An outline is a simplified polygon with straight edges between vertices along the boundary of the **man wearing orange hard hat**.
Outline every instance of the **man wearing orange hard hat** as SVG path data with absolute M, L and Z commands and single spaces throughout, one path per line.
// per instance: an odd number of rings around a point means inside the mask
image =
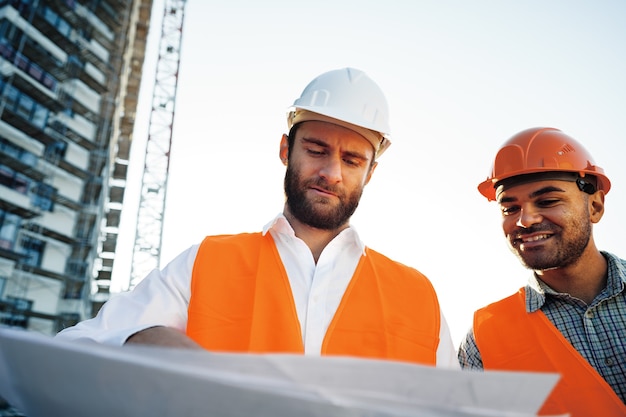
M 463 369 L 551 372 L 559 373 L 561 377 L 552 393 L 539 411 L 540 415 L 600 416 L 605 417 L 626 416 L 626 261 L 597 248 L 593 236 L 593 224 L 598 223 L 604 214 L 605 198 L 611 187 L 609 179 L 581 144 L 558 129 L 548 128 L 532 128 L 518 133 L 504 143 L 496 155 L 490 176 L 478 186 L 479 192 L 490 201 L 496 201 L 502 213 L 502 228 L 510 248 L 524 266 L 533 271 L 528 283 L 515 294 L 474 312 L 473 327 L 460 345 L 458 356 Z

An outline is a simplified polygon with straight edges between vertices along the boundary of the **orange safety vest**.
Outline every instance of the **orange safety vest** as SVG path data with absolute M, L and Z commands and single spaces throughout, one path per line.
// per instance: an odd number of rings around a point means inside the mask
M 551 372 L 559 373 L 561 377 L 539 412 L 539 415 L 557 415 L 569 413 L 571 417 L 587 417 L 591 416 L 614 417 L 626 417 L 626 406 L 609 385 L 587 361 L 582 357 L 549 320 L 541 310 L 531 313 L 526 313 L 525 292 L 523 287 L 518 293 L 477 311 L 474 316 L 474 332 L 476 343 L 481 354 L 484 369 L 491 370 Z
M 252 233 L 235 235 L 208 236 L 201 244 L 194 264 L 191 285 L 191 297 L 188 309 L 187 335 L 208 350 L 236 352 L 275 353 L 303 353 L 304 349 L 299 321 L 288 278 L 271 234 Z M 359 263 L 325 335 L 321 354 L 381 358 L 435 365 L 440 329 L 440 313 L 438 300 L 430 281 L 416 270 L 391 260 L 368 248 Z

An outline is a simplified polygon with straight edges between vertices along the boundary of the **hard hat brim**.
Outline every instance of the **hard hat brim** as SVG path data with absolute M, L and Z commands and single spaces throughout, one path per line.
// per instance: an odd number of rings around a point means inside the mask
M 373 146 L 375 153 L 375 158 L 378 158 L 391 144 L 388 138 L 387 138 L 380 133 L 354 124 L 350 123 L 328 116 L 322 114 L 298 107 L 299 108 L 291 108 L 288 114 L 288 127 L 290 130 L 293 125 L 307 121 L 320 121 L 335 124 L 351 130 L 363 136 Z

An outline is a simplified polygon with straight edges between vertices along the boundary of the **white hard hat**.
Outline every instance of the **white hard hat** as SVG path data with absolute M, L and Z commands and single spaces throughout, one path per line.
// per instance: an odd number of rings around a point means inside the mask
M 387 101 L 380 87 L 362 71 L 352 68 L 346 68 L 330 71 L 320 75 L 307 85 L 301 95 L 288 110 L 288 129 L 300 122 L 311 120 L 316 120 L 334 123 L 348 128 L 355 131 L 365 137 L 373 146 L 375 150 L 375 158 L 379 157 L 391 144 L 390 139 L 389 114 Z

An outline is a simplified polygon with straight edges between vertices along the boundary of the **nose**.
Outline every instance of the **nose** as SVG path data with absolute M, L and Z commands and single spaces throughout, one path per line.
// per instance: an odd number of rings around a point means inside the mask
M 541 223 L 542 217 L 539 211 L 535 208 L 531 206 L 523 206 L 519 212 L 519 216 L 517 219 L 516 224 L 518 227 L 527 228 L 535 224 Z
M 329 184 L 333 184 L 338 183 L 342 181 L 342 162 L 340 157 L 334 155 L 324 159 L 324 163 L 319 172 L 319 175 L 326 180 Z

